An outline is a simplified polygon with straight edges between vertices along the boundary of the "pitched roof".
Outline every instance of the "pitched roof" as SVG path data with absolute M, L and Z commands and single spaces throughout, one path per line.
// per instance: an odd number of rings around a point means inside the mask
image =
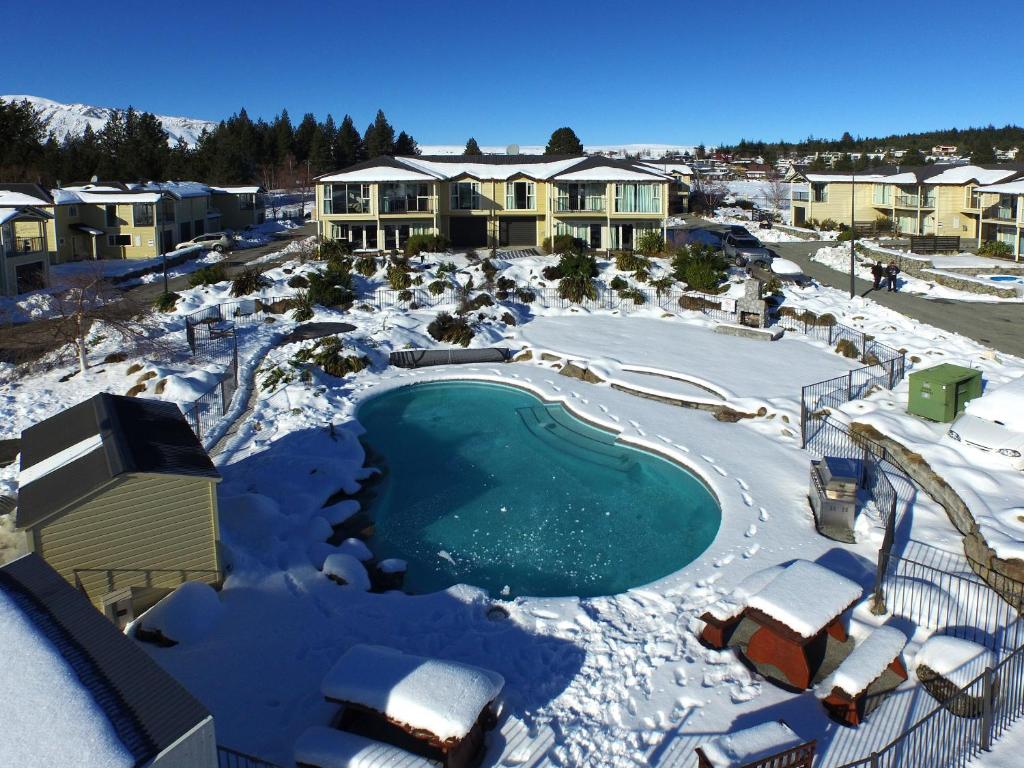
M 851 181 L 851 176 L 855 177 L 857 182 L 881 182 L 895 184 L 944 184 L 961 185 L 972 181 L 981 184 L 988 184 L 1009 179 L 1022 173 L 1024 167 L 1018 164 L 980 165 L 965 165 L 885 166 L 857 172 L 833 172 L 827 171 L 819 173 L 802 171 L 798 173 L 809 181 L 840 183 Z
M 33 183 L 0 183 L 0 205 L 8 206 L 23 205 L 49 205 L 53 203 L 53 198 L 41 185 Z
M 120 475 L 132 473 L 149 473 L 219 479 L 219 474 L 175 403 L 101 393 L 25 430 L 21 439 L 21 468 L 16 525 L 22 528 L 33 525 L 59 512 L 73 502 L 99 490 Z
M 147 763 L 212 716 L 206 709 L 142 650 L 93 607 L 86 597 L 75 589 L 38 555 L 29 554 L 0 567 L 0 592 L 16 606 L 34 628 L 39 639 L 52 644 L 109 721 L 117 736 L 140 766 Z M 3 649 L 8 663 L 19 664 L 17 644 Z M 42 713 L 25 710 L 26 722 L 31 722 Z M 18 712 L 23 708 L 14 706 L 11 711 Z M 49 670 L 37 670 L 42 675 Z

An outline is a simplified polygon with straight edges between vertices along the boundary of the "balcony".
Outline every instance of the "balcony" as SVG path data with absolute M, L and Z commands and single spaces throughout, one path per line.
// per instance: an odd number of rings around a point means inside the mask
M 22 254 L 35 253 L 45 250 L 45 240 L 41 237 L 17 237 L 5 244 L 5 250 L 8 256 L 17 256 Z
M 792 193 L 792 200 L 795 202 L 810 202 L 810 193 L 807 191 L 802 191 L 794 190 Z
M 1015 222 L 1017 219 L 1017 211 L 1015 206 L 997 206 L 989 207 L 983 210 L 982 218 L 986 220 L 991 220 L 1005 222 Z
M 603 213 L 606 209 L 606 202 L 604 197 L 559 197 L 554 199 L 554 212 L 559 213 Z
M 381 197 L 379 203 L 379 211 L 381 215 L 392 214 L 429 213 L 433 210 L 431 199 L 415 198 L 395 198 Z
M 935 197 L 922 197 L 918 195 L 897 195 L 895 198 L 895 207 L 900 208 L 935 208 Z

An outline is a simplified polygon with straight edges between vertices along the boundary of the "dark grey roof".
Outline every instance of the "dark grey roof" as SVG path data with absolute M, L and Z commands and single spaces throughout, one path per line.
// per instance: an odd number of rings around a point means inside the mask
M 36 198 L 40 204 L 47 205 L 53 204 L 53 199 L 50 193 L 44 188 L 38 184 L 32 183 L 0 183 L 0 191 L 6 191 L 19 193 Z
M 24 529 L 60 511 L 70 504 L 98 490 L 122 474 L 141 473 L 194 476 L 219 479 L 219 474 L 176 404 L 162 401 L 101 393 L 25 430 L 21 438 L 21 472 L 97 435 L 101 437 L 101 444 L 22 486 L 19 490 L 16 525 Z
M 58 650 L 107 717 L 121 741 L 136 760 L 136 766 L 145 764 L 211 716 L 205 707 L 199 702 L 131 640 L 95 609 L 86 597 L 71 586 L 38 555 L 30 554 L 0 567 L 0 589 Z M 3 648 L 4 655 L 10 663 L 17 663 L 17 648 Z

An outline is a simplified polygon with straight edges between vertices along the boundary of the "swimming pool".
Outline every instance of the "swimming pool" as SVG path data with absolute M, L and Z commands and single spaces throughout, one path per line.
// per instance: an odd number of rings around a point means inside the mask
M 415 593 L 433 592 L 461 582 L 478 586 L 497 596 L 592 596 L 618 593 L 670 574 L 697 558 L 712 543 L 722 519 L 718 502 L 703 483 L 681 467 L 656 455 L 616 443 L 614 435 L 580 421 L 559 405 L 546 404 L 524 390 L 500 385 L 460 381 L 405 386 L 368 400 L 358 409 L 358 418 L 367 431 L 365 441 L 384 474 L 366 508 L 376 527 L 368 543 L 377 558 L 398 557 L 407 561 L 406 589 Z
M 1016 275 L 986 275 L 987 279 L 994 282 L 1007 283 L 1012 283 L 1024 285 L 1024 276 Z

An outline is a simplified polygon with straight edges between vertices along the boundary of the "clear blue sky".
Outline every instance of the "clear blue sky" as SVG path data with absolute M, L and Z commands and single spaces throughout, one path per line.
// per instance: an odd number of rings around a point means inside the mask
M 361 131 L 381 107 L 395 127 L 411 132 L 420 143 L 462 143 L 471 134 L 482 144 L 543 144 L 554 128 L 570 124 L 585 143 L 666 142 L 711 144 L 753 138 L 797 140 L 809 136 L 865 135 L 1024 121 L 1024 82 L 1019 21 L 1011 4 L 897 1 L 840 3 L 827 0 L 733 0 L 729 2 L 492 2 L 377 0 L 146 2 L 53 3 L 0 0 L 6 20 L 0 93 L 26 93 L 62 101 L 137 108 L 160 113 L 221 120 L 244 105 L 251 116 L 269 118 L 285 107 L 295 121 L 304 113 L 352 115 Z

